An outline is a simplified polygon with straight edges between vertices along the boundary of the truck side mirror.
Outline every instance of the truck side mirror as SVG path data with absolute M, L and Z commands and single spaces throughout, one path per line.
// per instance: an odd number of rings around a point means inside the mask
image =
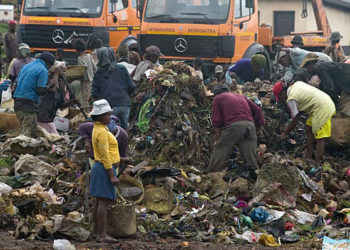
M 137 19 L 138 17 L 141 21 L 142 17 L 143 11 L 145 3 L 145 0 L 137 0 Z

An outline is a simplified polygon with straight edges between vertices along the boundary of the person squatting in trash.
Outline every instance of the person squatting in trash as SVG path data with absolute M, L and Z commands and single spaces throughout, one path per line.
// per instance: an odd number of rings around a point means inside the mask
M 92 88 L 92 96 L 95 100 L 102 99 L 106 99 L 113 108 L 113 115 L 117 116 L 121 120 L 121 125 L 124 129 L 128 129 L 128 123 L 130 111 L 131 99 L 130 97 L 134 92 L 136 88 L 130 77 L 130 76 L 126 68 L 122 65 L 117 65 L 115 54 L 113 48 L 102 47 L 97 50 L 98 64 L 98 69 L 94 77 Z
M 325 138 L 331 137 L 331 119 L 335 114 L 336 110 L 333 102 L 329 95 L 318 89 L 301 81 L 299 81 L 290 86 L 285 83 L 281 82 L 276 83 L 273 88 L 273 92 L 276 98 L 277 102 L 287 102 L 291 114 L 292 120 L 280 137 L 281 139 L 285 139 L 288 134 L 296 127 L 300 116 L 300 112 L 304 112 L 309 115 L 305 128 L 307 137 L 307 147 L 305 152 L 304 150 L 304 157 L 312 159 L 313 151 L 314 139 L 316 139 L 316 161 L 319 163 L 322 159 L 325 147 Z
M 251 59 L 245 58 L 242 59 L 238 61 L 234 65 L 229 68 L 227 73 L 226 74 L 226 80 L 227 84 L 232 84 L 232 79 L 236 79 L 236 80 L 239 85 L 243 85 L 247 82 L 252 82 L 257 78 L 261 77 L 262 76 L 264 72 L 264 68 L 266 65 L 266 60 L 265 56 L 259 54 L 255 54 Z
M 308 81 L 310 77 L 304 69 L 300 67 L 307 54 L 311 52 L 307 51 L 298 47 L 294 48 L 284 48 L 280 46 L 276 46 L 279 53 L 278 63 L 282 65 L 285 69 L 284 74 L 280 81 L 284 82 L 288 84 L 292 82 L 299 81 Z M 314 52 L 319 56 L 320 60 L 332 62 L 331 58 L 325 54 L 320 52 Z
M 118 147 L 118 143 L 114 135 L 108 130 L 107 126 L 110 122 L 112 109 L 107 101 L 103 99 L 93 102 L 93 108 L 91 112 L 91 117 L 94 122 L 92 137 L 92 145 L 95 161 L 95 162 L 91 170 L 90 195 L 95 198 L 95 203 L 93 211 L 94 231 L 94 237 L 96 237 L 97 242 L 116 242 L 116 240 L 106 234 L 108 204 L 112 201 L 116 199 L 116 186 L 119 182 L 117 178 L 117 168 L 120 162 L 120 157 Z
M 313 53 L 309 53 L 305 58 L 301 67 L 305 68 L 310 74 L 318 76 L 320 81 L 319 88 L 326 93 L 331 97 L 335 104 L 337 104 L 339 100 L 339 96 L 344 95 L 350 95 L 350 64 L 343 63 L 329 62 L 322 61 L 317 55 Z
M 54 55 L 49 52 L 43 52 L 38 59 L 24 66 L 20 72 L 18 79 L 18 83 L 14 95 L 14 108 L 15 112 L 20 124 L 21 129 L 21 133 L 29 137 L 37 138 L 37 117 L 39 97 L 45 95 L 50 88 L 54 85 L 47 85 L 49 78 L 48 70 L 55 63 L 55 59 Z
M 228 85 L 225 84 L 219 85 L 214 89 L 214 96 L 215 94 L 212 110 L 212 122 L 214 129 L 216 145 L 210 159 L 208 171 L 213 172 L 221 171 L 224 169 L 225 161 L 233 147 L 233 146 L 238 145 L 242 156 L 249 166 L 255 170 L 258 169 L 258 165 L 256 157 L 257 141 L 257 132 L 261 133 L 262 126 L 266 123 L 265 122 L 262 111 L 257 105 L 242 95 L 229 92 Z
M 332 32 L 330 39 L 329 37 L 330 42 L 329 43 L 326 47 L 323 52 L 324 53 L 331 57 L 331 59 L 335 62 L 342 62 L 346 61 L 346 57 L 343 50 L 341 44 L 340 46 L 340 41 L 343 37 L 340 33 L 336 31 L 337 32 Z
M 110 132 L 114 135 L 118 142 L 118 146 L 119 152 L 121 159 L 125 158 L 127 157 L 128 145 L 128 135 L 126 131 L 121 127 L 116 124 L 120 121 L 118 120 L 120 119 L 115 116 L 111 115 L 110 123 L 107 126 Z M 92 145 L 92 136 L 94 123 L 92 122 L 85 122 L 80 125 L 78 129 L 80 137 L 85 141 L 85 147 L 90 160 L 90 165 L 93 166 L 94 162 L 94 157 Z M 122 164 L 124 161 L 121 160 Z

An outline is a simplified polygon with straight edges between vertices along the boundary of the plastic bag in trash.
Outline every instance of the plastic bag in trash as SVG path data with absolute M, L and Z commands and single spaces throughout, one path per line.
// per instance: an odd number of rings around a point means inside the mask
M 58 175 L 58 169 L 55 168 L 49 164 L 39 159 L 39 158 L 29 154 L 25 154 L 27 155 L 21 155 L 14 165 L 15 173 L 16 175 L 25 174 L 29 173 L 35 177 L 34 179 L 40 182 L 41 183 L 46 182 L 47 177 L 54 176 Z
M 250 218 L 255 222 L 259 222 L 264 223 L 266 222 L 269 216 L 269 215 L 266 211 L 265 209 L 261 208 L 256 208 L 256 210 L 255 208 L 251 214 L 250 213 Z
M 71 244 L 68 240 L 64 239 L 57 239 L 59 240 L 54 240 L 53 247 L 54 250 L 74 250 L 76 249 L 75 246 Z
M 345 249 L 350 249 L 350 239 L 346 239 L 338 240 L 332 239 L 324 235 L 323 242 L 322 250 L 328 250 Z
M 12 187 L 11 187 L 8 185 L 2 182 L 0 182 L 0 194 L 7 194 L 11 192 L 13 190 Z

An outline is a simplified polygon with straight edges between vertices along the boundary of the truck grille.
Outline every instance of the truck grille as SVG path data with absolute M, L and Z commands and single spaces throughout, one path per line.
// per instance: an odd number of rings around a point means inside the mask
M 144 51 L 146 47 L 153 45 L 158 46 L 162 53 L 166 56 L 193 57 L 214 58 L 218 56 L 220 52 L 220 37 L 196 36 L 188 36 L 166 35 L 139 35 L 139 41 L 141 45 L 141 50 Z M 175 44 L 178 38 L 183 39 L 187 42 L 187 48 L 184 52 L 180 52 L 175 49 Z
M 72 35 L 75 30 L 79 37 L 86 40 L 91 33 L 98 33 L 100 36 L 103 42 L 109 44 L 109 34 L 106 27 L 97 27 L 75 26 L 51 25 L 30 25 L 22 24 L 19 25 L 18 34 L 19 42 L 27 43 L 30 47 L 47 48 L 58 48 L 71 49 L 73 45 L 62 43 L 55 43 L 53 38 L 55 30 L 59 30 L 63 32 L 63 40 L 65 41 Z

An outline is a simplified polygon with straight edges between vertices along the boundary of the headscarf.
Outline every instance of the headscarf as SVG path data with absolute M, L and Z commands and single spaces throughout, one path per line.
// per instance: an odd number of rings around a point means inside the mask
M 109 71 L 113 71 L 117 66 L 116 56 L 113 48 L 109 47 L 107 48 L 109 53 L 110 63 Z
M 100 68 L 110 66 L 111 63 L 110 58 L 109 51 L 107 47 L 102 47 L 98 49 L 97 48 L 97 53 L 98 65 L 96 65 Z

